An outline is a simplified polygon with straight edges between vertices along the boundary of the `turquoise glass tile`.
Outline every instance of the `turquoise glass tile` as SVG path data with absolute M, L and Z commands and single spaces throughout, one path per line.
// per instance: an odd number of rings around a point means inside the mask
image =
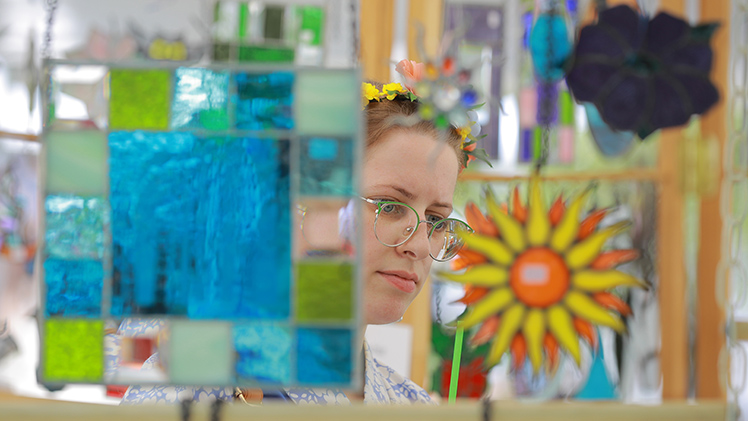
M 102 291 L 104 274 L 102 262 L 93 260 L 75 260 L 47 259 L 44 263 L 46 293 L 45 316 L 80 317 L 100 318 L 101 314 Z
M 229 72 L 218 72 L 205 69 L 191 68 L 180 68 L 175 71 L 174 101 L 172 105 L 171 122 L 171 128 L 207 129 L 212 130 L 224 130 L 229 127 L 228 114 L 229 80 Z
M 301 135 L 326 136 L 353 136 L 357 134 L 359 129 L 359 115 L 361 111 L 361 88 L 360 81 L 356 74 L 349 72 L 326 70 L 307 70 L 298 73 L 294 93 L 295 97 L 294 110 L 297 131 Z
M 98 131 L 85 130 L 86 131 L 53 131 L 45 134 L 46 162 L 46 192 L 56 194 L 66 193 L 81 195 L 103 195 L 106 189 L 107 163 L 106 134 Z
M 292 343 L 292 336 L 288 327 L 265 324 L 239 324 L 234 326 L 233 333 L 234 346 L 236 354 L 236 368 L 237 380 L 239 384 L 250 385 L 261 383 L 266 384 L 270 383 L 285 384 L 290 383 L 290 358 Z
M 181 385 L 227 385 L 233 383 L 234 361 L 232 333 L 231 324 L 224 322 L 190 321 L 175 321 L 170 323 L 168 370 L 171 383 Z
M 352 374 L 353 370 L 351 346 L 352 342 L 352 331 L 348 329 L 328 329 L 300 328 L 297 332 L 297 379 L 300 383 L 310 385 L 321 384 L 350 384 L 352 380 Z
M 52 257 L 67 259 L 102 259 L 104 254 L 105 246 L 104 226 L 109 224 L 108 208 L 104 199 L 99 197 L 57 196 L 52 195 L 47 197 L 45 201 L 46 219 L 45 244 L 47 254 Z
M 285 130 L 294 128 L 293 107 L 293 96 L 294 74 L 289 72 L 276 72 L 259 74 L 245 73 L 238 73 L 234 75 L 237 91 L 235 98 L 236 116 L 236 127 L 240 129 L 252 130 L 279 129 Z
M 354 194 L 354 179 L 353 175 L 354 153 L 354 143 L 351 139 L 313 138 L 301 139 L 301 153 L 299 166 L 300 182 L 300 193 L 307 195 L 336 195 L 349 196 Z
M 110 134 L 113 261 L 113 285 L 112 314 L 117 315 L 154 314 L 183 315 L 199 319 L 220 319 L 253 318 L 286 319 L 289 314 L 290 275 L 291 271 L 290 240 L 288 142 L 269 139 L 243 138 L 200 138 L 188 133 L 115 132 Z

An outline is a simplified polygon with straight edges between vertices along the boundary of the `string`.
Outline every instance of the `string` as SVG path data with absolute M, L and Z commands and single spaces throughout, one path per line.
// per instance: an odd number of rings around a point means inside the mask
M 450 377 L 450 385 L 448 399 L 448 403 L 452 404 L 455 403 L 457 390 L 458 386 L 461 357 L 463 340 L 464 328 L 458 325 L 456 332 L 453 356 L 451 376 Z

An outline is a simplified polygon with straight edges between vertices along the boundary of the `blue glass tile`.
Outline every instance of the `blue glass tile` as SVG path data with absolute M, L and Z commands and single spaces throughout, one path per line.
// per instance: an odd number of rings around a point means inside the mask
M 237 380 L 241 384 L 271 383 L 286 384 L 290 383 L 290 354 L 292 343 L 291 333 L 287 327 L 269 325 L 235 325 L 233 331 L 234 348 L 237 354 L 236 365 Z
M 310 138 L 301 140 L 300 175 L 300 193 L 310 195 L 354 195 L 353 167 L 354 159 L 354 145 L 351 139 Z
M 294 74 L 289 72 L 276 72 L 278 73 L 260 74 L 239 73 L 234 76 L 237 90 L 235 97 L 236 117 L 236 127 L 240 129 L 252 130 L 275 129 L 292 129 L 294 125 L 293 112 L 292 113 Z
M 101 317 L 102 288 L 104 275 L 102 262 L 92 260 L 75 260 L 47 259 L 44 263 L 46 290 L 46 299 L 45 314 L 48 318 L 52 316 L 73 317 L 86 317 L 97 318 Z
M 241 318 L 287 319 L 289 311 L 290 260 L 288 142 L 254 138 L 198 138 L 189 133 L 114 132 L 109 136 L 113 251 L 113 291 L 112 314 L 124 316 L 138 314 L 186 315 L 192 318 L 234 319 Z
M 318 384 L 350 384 L 352 380 L 352 354 L 351 350 L 352 332 L 347 329 L 322 329 L 302 328 L 298 330 L 297 377 L 300 383 L 311 385 Z
M 57 196 L 51 195 L 46 198 L 45 204 L 46 214 L 46 231 L 45 235 L 46 251 L 51 257 L 67 259 L 102 259 L 104 252 L 104 226 L 108 224 L 108 211 L 104 198 L 86 198 L 75 196 Z
M 171 128 L 187 128 L 191 129 L 200 128 L 212 130 L 223 130 L 229 127 L 227 106 L 228 102 L 229 80 L 228 72 L 217 72 L 205 69 L 189 68 L 178 68 L 175 73 L 176 82 L 171 117 Z

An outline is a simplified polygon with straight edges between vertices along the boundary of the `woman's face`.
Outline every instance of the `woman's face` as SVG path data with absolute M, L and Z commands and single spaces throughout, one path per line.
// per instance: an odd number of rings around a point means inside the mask
M 454 149 L 429 136 L 406 130 L 393 130 L 366 151 L 362 177 L 362 195 L 368 199 L 396 201 L 406 203 L 416 210 L 421 220 L 448 217 L 452 211 L 452 201 L 459 169 Z M 385 324 L 397 321 L 420 291 L 427 279 L 432 262 L 427 235 L 427 224 L 421 224 L 413 236 L 405 243 L 397 247 L 386 247 L 377 240 L 373 227 L 377 205 L 363 203 L 363 230 L 364 321 L 368 324 Z

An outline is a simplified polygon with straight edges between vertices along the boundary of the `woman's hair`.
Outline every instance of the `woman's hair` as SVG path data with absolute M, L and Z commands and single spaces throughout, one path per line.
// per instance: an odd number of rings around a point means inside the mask
M 449 126 L 448 130 L 439 130 L 432 121 L 424 120 L 418 116 L 420 103 L 404 97 L 399 96 L 391 100 L 384 98 L 379 101 L 371 101 L 366 107 L 364 112 L 366 123 L 366 148 L 370 147 L 377 143 L 391 131 L 399 129 L 418 133 L 433 137 L 434 139 L 444 141 L 455 151 L 460 167 L 462 167 L 461 159 L 463 152 L 461 148 L 462 139 L 453 126 Z M 381 89 L 383 85 L 376 83 L 377 89 Z

